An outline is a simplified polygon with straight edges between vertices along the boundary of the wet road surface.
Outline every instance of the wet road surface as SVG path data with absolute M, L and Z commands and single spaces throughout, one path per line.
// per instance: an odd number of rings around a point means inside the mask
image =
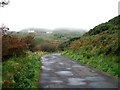
M 83 65 L 78 63 L 79 62 L 74 61 L 64 57 L 59 54 L 50 54 L 48 55 L 44 55 L 42 58 L 42 68 L 39 81 L 39 88 L 118 88 L 118 83 L 117 79 L 101 72 L 96 70 Z

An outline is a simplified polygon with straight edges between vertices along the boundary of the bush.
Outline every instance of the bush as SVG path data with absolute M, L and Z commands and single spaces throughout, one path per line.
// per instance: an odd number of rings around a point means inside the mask
M 23 51 L 30 49 L 32 44 L 32 41 L 33 37 L 29 36 L 28 36 L 21 38 L 18 37 L 14 35 L 15 36 L 11 35 L 3 35 L 2 38 L 2 55 L 3 59 L 6 57 L 8 57 L 16 55 L 18 56 L 19 55 L 23 55 L 26 53 Z
M 33 52 L 40 51 L 41 51 L 41 45 L 35 45 L 32 49 Z
M 55 44 L 49 43 L 45 43 L 41 45 L 41 49 L 42 51 L 53 52 L 57 50 L 57 46 Z
M 76 37 L 74 38 L 73 38 L 67 41 L 62 43 L 58 46 L 59 50 L 60 50 L 64 51 L 66 47 L 67 48 L 73 41 L 81 39 L 79 38 L 81 37 Z

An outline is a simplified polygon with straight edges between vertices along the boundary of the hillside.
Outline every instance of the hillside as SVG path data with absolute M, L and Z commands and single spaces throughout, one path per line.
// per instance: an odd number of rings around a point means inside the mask
M 62 28 L 56 28 L 58 29 L 54 29 L 53 32 L 53 37 L 56 39 L 60 39 L 62 41 L 67 41 L 73 38 L 79 37 L 83 35 L 86 31 L 81 29 L 76 29 Z
M 75 29 L 69 28 L 71 29 L 67 28 L 59 28 L 52 30 L 40 28 L 27 28 L 29 29 L 24 29 L 19 32 L 22 33 L 32 33 L 36 35 L 34 36 L 47 40 L 51 39 L 49 40 L 58 40 L 63 42 L 68 40 L 72 38 L 81 36 L 87 31 L 79 29 Z
M 31 40 L 32 44 L 31 47 L 33 48 L 32 51 L 43 50 L 40 48 L 44 48 L 48 49 L 48 47 L 52 48 L 53 49 L 58 50 L 59 45 L 64 42 L 70 40 L 71 38 L 75 38 L 81 36 L 86 32 L 85 30 L 77 29 L 73 29 L 69 28 L 71 29 L 65 28 L 59 28 L 52 30 L 44 28 L 27 28 L 25 29 L 24 29 L 18 32 L 12 31 L 10 31 L 6 32 L 10 35 L 15 36 L 20 38 L 28 36 L 33 37 L 33 40 Z M 50 51 L 54 51 L 52 50 L 50 49 Z
M 118 34 L 120 29 L 119 24 L 120 26 L 120 16 L 118 16 L 114 18 L 105 23 L 99 24 L 101 25 L 96 26 L 92 29 L 86 33 L 81 37 L 69 43 L 65 48 L 69 50 L 70 51 L 67 51 L 63 54 L 85 64 L 87 64 L 94 67 L 106 72 L 107 72 L 113 75 L 118 75 L 117 66 L 119 65 L 116 64 L 120 63 L 118 57 L 120 54 L 120 47 L 118 37 L 119 36 Z M 113 64 L 118 65 L 116 66 L 117 67 L 113 66 Z M 106 61 L 106 67 L 104 64 Z M 111 64 L 112 64 L 112 66 L 110 66 Z M 65 44 L 68 42 L 64 43 Z M 96 66 L 98 65 L 99 67 Z M 113 68 L 115 69 L 112 69 Z
M 70 44 L 70 48 L 76 49 L 80 48 L 78 49 L 83 48 L 87 48 L 85 49 L 91 53 L 91 54 L 97 52 L 98 54 L 103 53 L 106 55 L 120 55 L 120 46 L 118 46 L 118 32 L 120 29 L 119 27 L 120 23 L 120 17 L 116 17 L 112 19 L 105 23 L 99 25 L 92 29 L 81 37 L 80 39 L 75 41 Z

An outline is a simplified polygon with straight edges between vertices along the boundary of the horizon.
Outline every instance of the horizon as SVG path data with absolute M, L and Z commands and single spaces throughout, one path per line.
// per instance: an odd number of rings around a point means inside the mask
M 30 28 L 25 28 L 21 30 L 17 30 L 17 31 L 15 29 L 15 32 L 27 31 L 29 32 L 30 31 L 40 30 L 40 31 L 44 30 L 42 31 L 49 32 L 58 31 L 62 30 L 63 32 L 63 30 L 68 31 L 79 31 L 86 32 L 90 30 L 81 29 L 75 28 L 58 28 L 52 29 L 42 28 L 38 28 L 32 27 Z M 14 30 L 9 30 L 10 32 L 14 32 Z

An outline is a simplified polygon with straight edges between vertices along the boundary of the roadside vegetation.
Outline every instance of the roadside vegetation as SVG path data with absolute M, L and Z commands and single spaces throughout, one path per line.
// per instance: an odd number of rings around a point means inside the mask
M 19 32 L 9 31 L 9 28 L 5 26 L 2 26 L 0 29 L 2 32 L 2 36 L 1 34 L 2 40 L 2 75 L 2 79 L 1 83 L 3 88 L 38 88 L 38 82 L 41 69 L 41 56 L 44 54 L 46 54 L 58 52 L 60 43 L 61 43 L 69 39 L 70 38 L 75 37 L 76 33 L 73 33 L 73 34 L 69 31 L 65 32 L 66 34 L 62 36 L 63 33 L 59 31 L 57 32 L 54 31 L 54 33 L 47 33 L 43 30 L 35 30 L 35 32 L 19 31 L 21 32 Z M 62 38 L 59 38 L 57 37 L 61 37 Z M 71 33 L 71 35 L 68 34 Z M 27 30 L 29 31 L 29 29 Z
M 95 55 L 91 56 L 83 54 L 84 53 L 80 51 L 80 52 L 70 50 L 68 51 L 63 52 L 63 55 L 70 58 L 71 59 L 83 64 L 84 64 L 97 69 L 101 71 L 105 72 L 113 76 L 114 76 L 118 77 L 120 74 L 120 67 L 119 69 L 120 66 L 117 65 L 119 64 L 114 62 L 111 60 L 115 60 L 119 58 L 113 56 L 109 57 L 104 55 L 105 54 Z
M 40 73 L 41 65 L 41 60 L 40 60 L 42 55 L 46 52 L 38 51 L 33 52 L 33 48 L 35 47 L 34 41 L 34 37 L 31 35 L 27 35 L 21 36 L 14 34 L 15 35 L 11 34 L 12 33 L 6 30 L 8 30 L 7 27 L 1 27 L 2 35 L 1 34 L 2 40 L 2 72 L 2 81 L 0 83 L 1 83 L 3 88 L 38 88 L 38 82 Z
M 119 55 L 120 57 L 119 33 L 120 27 L 119 29 L 120 21 L 120 16 L 118 16 L 114 18 L 105 23 L 103 23 L 90 30 L 86 33 L 82 31 L 82 32 L 77 33 L 78 31 L 74 33 L 70 31 L 66 30 L 67 31 L 63 30 L 63 32 L 57 31 L 52 32 L 54 33 L 47 33 L 43 29 L 41 32 L 38 28 L 35 32 L 26 32 L 30 30 L 29 29 L 22 31 L 18 32 L 14 32 L 8 31 L 6 30 L 10 30 L 6 27 L 1 27 L 0 29 L 2 32 L 2 34 L 0 38 L 0 40 L 2 36 L 2 65 L 0 63 L 0 66 L 2 66 L 2 81 L 0 83 L 2 83 L 3 88 L 38 88 L 38 82 L 41 66 L 41 61 L 40 59 L 43 54 L 54 53 L 58 52 L 65 56 L 77 61 L 83 64 L 85 64 L 91 67 L 96 68 L 113 76 L 119 77 L 120 73 L 120 65 Z
M 89 32 L 85 33 L 82 37 L 72 40 L 71 39 L 68 44 L 68 42 L 65 42 L 61 45 L 63 46 L 67 46 L 62 50 L 64 51 L 63 55 L 75 60 L 81 63 L 86 64 L 93 67 L 105 72 L 106 72 L 114 76 L 119 77 L 120 73 L 120 68 L 119 64 L 120 62 L 119 58 L 120 54 L 119 35 L 120 27 L 119 29 L 120 21 L 120 16 L 118 16 L 114 18 L 105 23 L 103 23 L 90 30 Z
M 17 57 L 15 56 L 6 61 L 1 64 L 3 64 L 2 71 L 2 77 L 3 75 L 2 82 L 3 88 L 38 88 L 38 83 L 41 66 L 41 63 L 40 58 L 42 54 L 43 56 L 43 52 L 37 52 L 37 54 L 31 53 L 33 52 L 28 51 L 27 53 L 26 51 L 26 56 L 21 56 Z

